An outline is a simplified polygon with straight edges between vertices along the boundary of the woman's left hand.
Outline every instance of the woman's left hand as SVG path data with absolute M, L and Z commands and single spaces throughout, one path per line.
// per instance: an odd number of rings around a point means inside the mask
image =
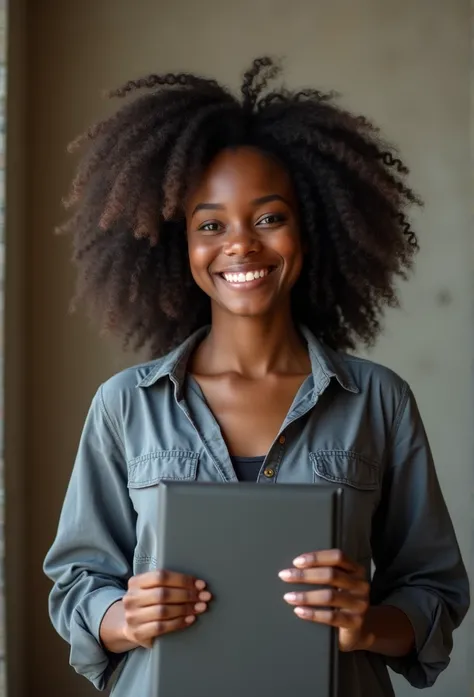
M 329 625 L 339 628 L 339 647 L 341 651 L 367 650 L 373 642 L 374 638 L 365 628 L 366 615 L 369 608 L 370 586 L 366 579 L 365 569 L 348 558 L 338 549 L 320 551 L 302 555 L 293 561 L 294 568 L 283 570 L 279 575 L 282 580 L 289 583 L 306 583 L 312 585 L 328 586 L 331 588 L 313 589 L 303 592 L 290 592 L 284 595 L 285 602 L 293 606 L 298 617 L 305 620 Z

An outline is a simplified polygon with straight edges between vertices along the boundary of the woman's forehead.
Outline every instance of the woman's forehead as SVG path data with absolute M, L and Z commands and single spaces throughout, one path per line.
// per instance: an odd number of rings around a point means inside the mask
M 238 196 L 256 198 L 270 194 L 279 194 L 288 198 L 292 189 L 289 176 L 281 164 L 273 157 L 255 148 L 246 147 L 224 149 L 216 156 L 202 175 L 193 190 L 190 199 L 190 203 L 195 203 L 197 199 L 201 201 L 226 202 Z

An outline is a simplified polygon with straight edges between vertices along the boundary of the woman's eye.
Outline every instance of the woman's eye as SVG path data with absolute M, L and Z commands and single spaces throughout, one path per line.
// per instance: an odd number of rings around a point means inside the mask
M 205 223 L 199 227 L 200 232 L 201 231 L 208 232 L 218 232 L 220 228 L 220 227 L 219 223 L 215 222 L 207 222 L 209 223 Z
M 259 225 L 272 225 L 283 222 L 284 218 L 285 217 L 280 214 L 269 214 L 260 219 L 258 222 Z

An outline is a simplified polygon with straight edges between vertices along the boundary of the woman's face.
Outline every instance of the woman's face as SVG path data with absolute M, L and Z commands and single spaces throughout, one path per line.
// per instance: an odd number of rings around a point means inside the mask
M 186 206 L 187 234 L 191 270 L 195 281 L 217 306 L 235 315 L 255 317 L 289 306 L 290 291 L 300 275 L 303 258 L 298 222 L 296 196 L 287 172 L 273 159 L 251 147 L 223 150 L 213 161 L 191 194 Z

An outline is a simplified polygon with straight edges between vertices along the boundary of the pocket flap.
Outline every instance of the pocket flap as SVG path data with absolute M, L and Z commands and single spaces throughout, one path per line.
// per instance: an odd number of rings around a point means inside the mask
M 199 456 L 197 453 L 186 451 L 157 451 L 149 453 L 133 459 L 128 464 L 128 484 L 129 488 L 142 488 L 152 486 L 161 481 L 188 481 L 196 479 Z
M 335 450 L 329 451 L 318 451 L 310 454 L 315 473 L 320 477 L 328 481 L 336 483 L 342 483 L 360 490 L 373 490 L 377 488 L 379 484 L 379 466 L 353 451 Z

